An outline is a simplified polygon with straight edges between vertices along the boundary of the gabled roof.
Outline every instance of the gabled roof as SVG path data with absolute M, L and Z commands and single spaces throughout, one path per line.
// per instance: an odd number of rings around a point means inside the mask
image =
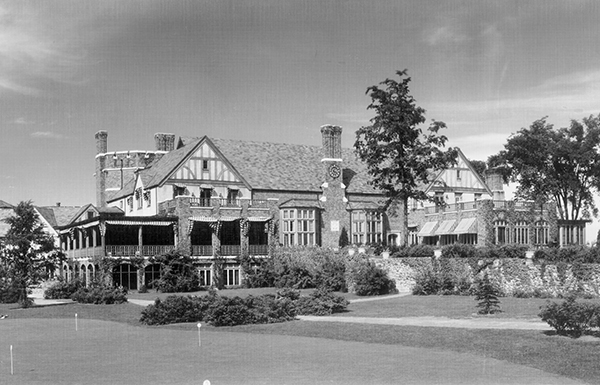
M 72 219 L 81 211 L 82 207 L 80 206 L 37 206 L 35 207 L 38 212 L 48 223 L 51 227 L 63 226 L 71 222 Z
M 470 172 L 472 172 L 477 181 L 481 184 L 488 194 L 492 195 L 493 194 L 491 190 L 487 184 L 473 167 L 460 148 L 457 147 L 458 156 L 468 168 Z M 445 171 L 453 169 L 453 167 L 449 167 L 449 168 L 439 171 L 435 177 L 432 181 L 425 189 L 425 193 L 428 193 L 432 189 L 435 184 L 444 173 Z
M 178 148 L 166 154 L 145 169 L 137 173 L 145 188 L 152 188 L 163 184 L 195 151 L 202 143 L 207 142 L 213 146 L 243 179 L 252 190 L 309 191 L 320 192 L 323 181 L 322 150 L 319 146 L 247 141 L 209 138 L 205 136 L 201 138 L 179 138 Z M 367 167 L 355 156 L 353 149 L 342 149 L 343 165 L 343 181 L 349 193 L 376 194 L 377 192 L 367 183 L 368 179 Z M 132 195 L 137 180 L 128 180 L 122 190 L 108 195 L 107 201 L 111 202 Z
M 11 209 L 15 207 L 14 206 L 4 201 L 0 200 L 0 209 L 11 208 Z

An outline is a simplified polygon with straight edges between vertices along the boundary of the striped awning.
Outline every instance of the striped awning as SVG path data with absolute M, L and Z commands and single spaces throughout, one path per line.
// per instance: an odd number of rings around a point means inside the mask
M 107 220 L 105 223 L 109 225 L 121 225 L 125 226 L 129 225 L 146 226 L 169 226 L 176 222 L 174 221 L 152 221 L 130 220 Z
M 465 218 L 460 221 L 458 225 L 453 232 L 453 234 L 476 234 L 478 229 L 477 222 L 477 218 L 473 217 L 471 218 Z
M 230 222 L 241 219 L 241 217 L 233 216 L 222 216 L 218 217 L 208 216 L 198 216 L 194 217 L 190 217 L 189 219 L 190 221 L 201 222 Z
M 436 226 L 437 226 L 438 222 L 426 222 L 421 229 L 417 235 L 420 237 L 430 236 L 434 235 L 433 231 Z
M 451 229 L 454 225 L 456 221 L 457 220 L 446 220 L 441 222 L 440 226 L 436 229 L 435 234 L 436 235 L 445 235 L 452 234 Z

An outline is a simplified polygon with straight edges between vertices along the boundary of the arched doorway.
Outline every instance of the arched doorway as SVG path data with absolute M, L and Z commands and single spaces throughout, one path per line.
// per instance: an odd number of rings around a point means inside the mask
M 84 287 L 87 287 L 88 281 L 87 270 L 85 265 L 82 265 L 81 268 L 81 281 Z
M 137 269 L 131 264 L 124 263 L 114 267 L 112 277 L 113 275 L 113 282 L 115 286 L 122 286 L 129 290 L 137 290 Z
M 146 266 L 144 270 L 145 274 L 145 279 L 144 281 L 147 288 L 150 289 L 154 287 L 153 282 L 154 281 L 160 279 L 161 274 L 160 273 L 161 264 L 151 264 L 147 266 Z

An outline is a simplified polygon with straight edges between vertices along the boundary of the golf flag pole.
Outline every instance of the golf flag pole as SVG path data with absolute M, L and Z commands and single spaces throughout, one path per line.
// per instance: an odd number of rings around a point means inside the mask
M 11 369 L 11 375 L 15 374 L 14 373 L 13 355 L 13 345 L 10 345 L 10 353 Z
M 75 314 L 75 326 L 77 332 L 78 330 L 78 316 L 76 312 Z

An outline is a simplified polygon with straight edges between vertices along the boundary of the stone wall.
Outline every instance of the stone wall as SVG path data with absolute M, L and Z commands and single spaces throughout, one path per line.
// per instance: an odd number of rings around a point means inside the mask
M 531 295 L 554 296 L 563 296 L 576 291 L 584 295 L 598 297 L 600 296 L 600 264 L 581 264 L 575 265 L 563 264 L 555 265 L 535 263 L 526 259 L 497 259 L 489 267 L 489 277 L 501 290 L 507 296 L 526 294 Z M 373 259 L 376 264 L 388 272 L 388 276 L 396 281 L 396 286 L 400 292 L 411 291 L 415 284 L 415 278 L 419 272 L 433 268 L 433 258 L 401 258 L 397 259 Z M 472 269 L 467 259 L 452 259 L 453 264 L 464 264 L 464 271 L 471 271 L 470 276 L 471 281 L 475 280 L 476 269 Z

